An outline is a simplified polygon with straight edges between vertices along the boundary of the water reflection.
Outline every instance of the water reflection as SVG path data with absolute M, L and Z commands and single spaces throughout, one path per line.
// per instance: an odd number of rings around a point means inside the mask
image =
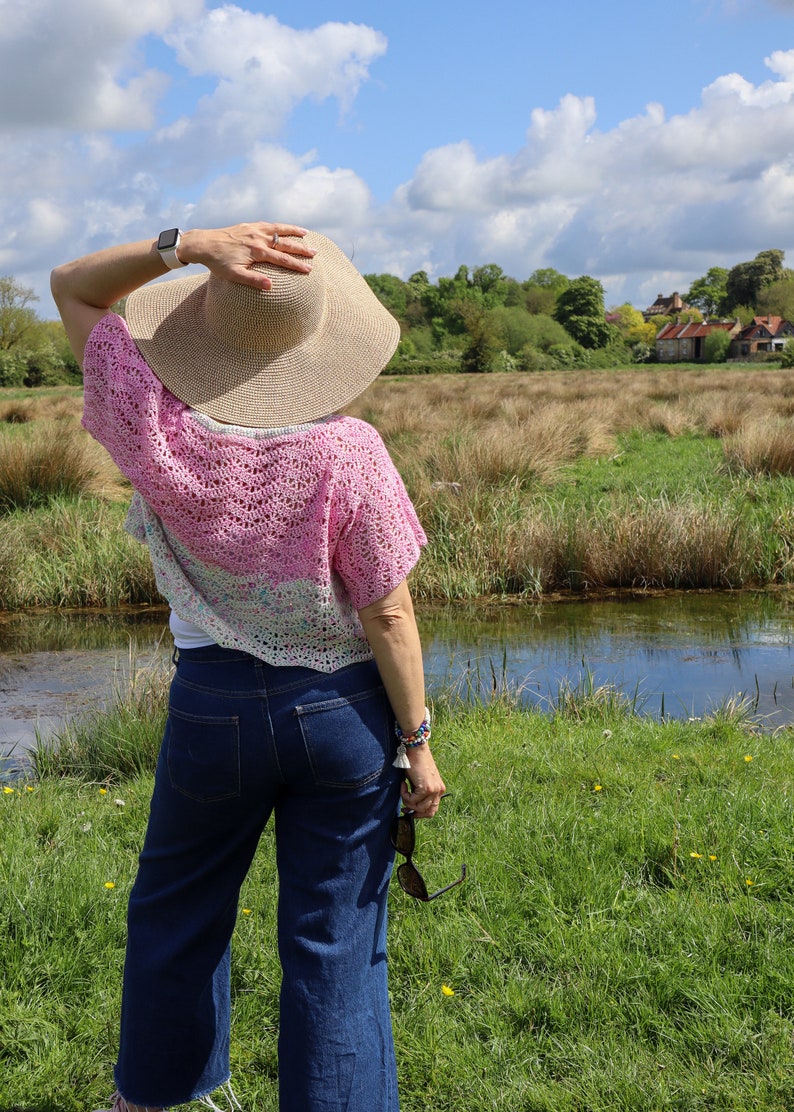
M 651 715 L 698 716 L 732 698 L 745 696 L 754 700 L 757 714 L 769 725 L 794 723 L 794 594 L 700 594 L 688 592 L 640 599 L 509 604 L 491 608 L 459 605 L 419 611 L 430 691 L 451 685 L 476 696 L 487 694 L 495 683 L 520 689 L 528 702 L 552 706 L 563 682 L 577 688 L 591 675 L 594 685 L 613 684 L 635 699 L 640 710 Z M 36 729 L 47 735 L 65 718 L 102 702 L 135 660 L 139 667 L 171 654 L 165 609 L 142 609 L 119 612 L 56 612 L 0 614 L 0 755 L 22 751 L 34 744 Z
M 456 607 L 422 617 L 428 653 L 428 672 L 432 683 L 452 683 L 484 692 L 501 680 L 520 686 L 528 702 L 552 705 L 562 684 L 613 684 L 637 702 L 639 709 L 651 715 L 698 716 L 737 696 L 753 700 L 757 715 L 774 726 L 794 721 L 794 594 L 716 594 L 687 592 L 647 598 L 591 602 L 567 601 L 503 607 L 493 610 Z

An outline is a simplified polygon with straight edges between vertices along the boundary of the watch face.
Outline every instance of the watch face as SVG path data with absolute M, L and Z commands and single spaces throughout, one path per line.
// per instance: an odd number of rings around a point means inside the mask
M 180 233 L 178 228 L 171 229 L 162 231 L 159 235 L 157 243 L 157 249 L 161 251 L 173 249 L 178 242 Z

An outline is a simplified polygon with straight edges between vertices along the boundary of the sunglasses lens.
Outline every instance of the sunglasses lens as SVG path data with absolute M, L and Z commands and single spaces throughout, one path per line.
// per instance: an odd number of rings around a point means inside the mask
M 428 892 L 424 880 L 418 872 L 411 862 L 405 862 L 398 867 L 397 872 L 398 880 L 402 889 L 408 894 L 420 900 L 426 901 L 428 898 Z
M 414 850 L 415 842 L 415 831 L 413 822 L 411 817 L 407 816 L 400 816 L 393 821 L 391 833 L 391 840 L 395 849 L 404 856 L 410 856 Z

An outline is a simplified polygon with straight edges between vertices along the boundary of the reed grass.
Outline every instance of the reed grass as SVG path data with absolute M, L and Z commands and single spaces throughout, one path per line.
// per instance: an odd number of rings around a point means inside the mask
M 451 375 L 379 378 L 348 410 L 378 427 L 407 485 L 430 541 L 412 581 L 424 600 L 546 595 L 555 591 L 645 590 L 651 588 L 739 589 L 794 581 L 794 541 L 790 507 L 794 502 L 794 375 L 785 369 L 667 368 L 471 376 Z M 133 555 L 119 516 L 103 508 L 129 496 L 129 488 L 107 460 L 84 456 L 90 443 L 75 419 L 80 395 L 70 391 L 14 393 L 7 398 L 0 391 L 0 407 L 24 407 L 28 421 L 0 425 L 0 451 L 18 470 L 7 505 L 28 499 L 29 529 L 15 513 L 0 516 L 0 608 L 30 605 L 112 605 L 128 601 L 157 602 L 158 596 L 141 551 Z M 55 453 L 39 453 L 59 482 L 71 469 L 56 455 L 74 442 L 82 444 L 76 457 L 100 469 L 75 480 L 78 496 L 48 494 L 20 445 L 55 445 Z M 71 498 L 70 555 L 54 541 Z M 80 513 L 89 514 L 78 543 Z
M 725 441 L 725 459 L 728 467 L 742 470 L 750 474 L 767 476 L 794 475 L 794 420 L 779 418 L 762 423 L 755 421 L 748 422 Z
M 127 780 L 141 774 L 151 774 L 155 768 L 167 710 L 167 693 L 172 671 L 161 662 L 141 668 L 131 654 L 128 668 L 116 681 L 106 707 L 100 707 L 69 722 L 50 740 L 38 739 L 33 756 L 33 770 L 39 780 L 66 777 L 107 784 Z
M 435 706 L 436 750 L 452 794 L 435 821 L 419 825 L 416 860 L 430 884 L 444 884 L 467 862 L 467 883 L 430 905 L 415 904 L 393 886 L 390 903 L 391 985 L 403 1112 L 517 1108 L 538 1112 L 659 1112 L 665 1110 L 784 1112 L 794 1103 L 794 951 L 788 943 L 794 926 L 794 795 L 790 731 L 764 735 L 750 730 L 736 706 L 699 722 L 650 722 L 610 691 L 592 686 L 563 694 L 550 714 L 521 709 L 512 693 L 501 690 L 490 705 L 468 704 L 450 695 Z M 111 740 L 99 747 L 124 759 L 113 774 L 72 750 L 72 767 L 41 765 L 41 780 L 12 783 L 0 796 L 0 873 L 6 897 L 0 911 L 0 1109 L 76 1112 L 106 1104 L 115 1052 L 126 903 L 142 838 L 151 788 L 150 767 L 162 723 L 155 712 L 128 745 L 142 750 L 139 762 L 115 749 L 116 710 L 92 723 Z M 274 1112 L 279 971 L 274 951 L 276 883 L 272 831 L 268 829 L 242 894 L 234 941 L 232 1057 L 235 1087 L 245 1107 Z M 98 743 L 83 736 L 87 752 Z
M 125 505 L 81 496 L 77 498 L 55 498 L 46 506 L 12 512 L 0 517 L 0 608 L 11 610 L 32 607 L 116 607 L 128 604 L 161 602 L 146 548 L 124 532 Z

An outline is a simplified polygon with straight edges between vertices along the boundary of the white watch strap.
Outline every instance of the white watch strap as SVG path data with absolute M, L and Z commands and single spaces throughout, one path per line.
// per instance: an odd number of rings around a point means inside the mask
M 171 247 L 167 248 L 158 248 L 159 254 L 166 265 L 171 269 L 180 269 L 188 264 L 179 259 L 177 253 L 177 249 L 181 240 L 181 234 L 178 232 L 175 244 Z

